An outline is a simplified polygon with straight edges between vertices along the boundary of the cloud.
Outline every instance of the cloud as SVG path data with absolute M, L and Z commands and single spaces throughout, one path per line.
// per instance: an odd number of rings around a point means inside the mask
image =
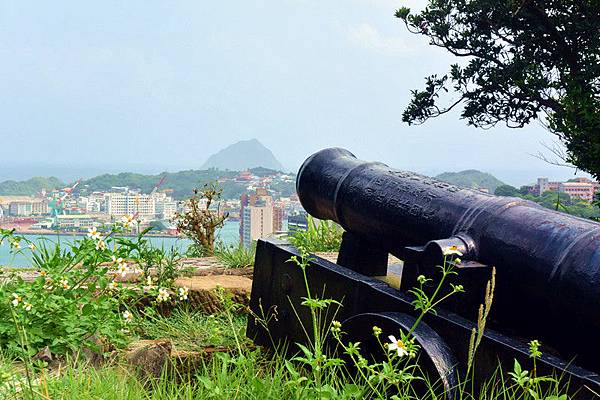
M 355 44 L 375 51 L 380 53 L 389 55 L 407 53 L 411 51 L 410 47 L 405 42 L 401 37 L 391 37 L 383 36 L 378 30 L 368 23 L 362 23 L 351 27 L 347 31 L 347 35 L 350 41 Z

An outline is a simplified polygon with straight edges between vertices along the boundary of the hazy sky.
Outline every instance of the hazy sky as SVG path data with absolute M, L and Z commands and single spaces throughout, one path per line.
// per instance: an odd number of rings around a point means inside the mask
M 363 159 L 380 160 L 398 168 L 431 174 L 473 168 L 485 170 L 514 185 L 525 184 L 539 175 L 569 179 L 573 171 L 550 166 L 530 155 L 544 149 L 539 142 L 552 143 L 553 136 L 535 124 L 519 131 L 500 128 L 485 131 L 467 127 L 455 112 L 415 128 L 401 123 L 401 114 L 409 98 L 409 90 L 422 87 L 424 75 L 445 72 L 453 59 L 442 50 L 429 47 L 425 38 L 409 34 L 393 13 L 402 4 L 419 7 L 425 1 L 354 0 L 338 1 L 299 0 L 249 1 L 58 1 L 1 1 L 0 7 L 0 179 L 56 174 L 66 179 L 106 171 L 130 170 L 144 172 L 198 168 L 210 154 L 238 140 L 256 138 L 272 150 L 285 166 L 295 170 L 309 154 L 327 146 L 346 147 Z

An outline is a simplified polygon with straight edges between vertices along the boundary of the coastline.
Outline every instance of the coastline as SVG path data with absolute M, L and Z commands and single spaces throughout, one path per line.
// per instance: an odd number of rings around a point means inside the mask
M 59 231 L 44 229 L 18 229 L 13 232 L 17 235 L 48 235 L 59 236 L 78 237 L 82 237 L 88 234 L 84 232 L 73 232 Z M 166 238 L 185 239 L 185 237 L 181 235 L 175 235 L 155 233 L 146 233 L 145 236 L 161 238 Z M 117 236 L 126 237 L 136 237 L 136 234 L 128 233 L 121 233 Z

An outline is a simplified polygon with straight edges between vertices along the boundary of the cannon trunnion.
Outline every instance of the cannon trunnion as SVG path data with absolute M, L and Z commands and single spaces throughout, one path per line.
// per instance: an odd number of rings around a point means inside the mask
M 600 224 L 546 209 L 523 199 L 493 196 L 409 172 L 394 170 L 381 163 L 366 163 L 342 148 L 322 150 L 307 159 L 298 173 L 297 191 L 303 206 L 313 217 L 337 221 L 346 230 L 336 265 L 316 256 L 307 270 L 312 291 L 343 302 L 337 318 L 353 331 L 348 334 L 369 337 L 373 324 L 402 327 L 415 313 L 408 290 L 416 285 L 416 277 L 422 273 L 434 278 L 445 249 L 455 245 L 464 255 L 457 271 L 456 283 L 463 284 L 468 292 L 441 306 L 436 315 L 428 315 L 420 338 L 421 346 L 447 387 L 453 386 L 456 371 L 466 366 L 470 336 L 492 267 L 496 267 L 496 287 L 490 320 L 476 360 L 476 379 L 484 379 L 498 366 L 498 360 L 509 366 L 514 358 L 525 364 L 529 363 L 526 340 L 539 339 L 548 346 L 537 368 L 548 371 L 565 371 L 572 387 L 584 388 L 577 393 L 582 398 L 590 398 L 592 391 L 600 393 L 600 347 L 596 345 L 600 330 Z M 286 261 L 297 251 L 291 246 L 271 240 L 260 240 L 257 247 L 251 306 L 256 315 L 272 310 L 277 311 L 277 320 L 271 319 L 269 325 L 270 336 L 276 340 L 306 341 L 301 323 L 310 324 L 308 316 L 299 304 L 306 294 L 300 270 Z M 388 253 L 403 261 L 399 287 L 395 288 L 375 278 L 393 273 L 388 268 Z M 269 335 L 251 318 L 247 332 L 258 344 L 270 345 Z M 299 311 L 300 322 L 293 310 Z

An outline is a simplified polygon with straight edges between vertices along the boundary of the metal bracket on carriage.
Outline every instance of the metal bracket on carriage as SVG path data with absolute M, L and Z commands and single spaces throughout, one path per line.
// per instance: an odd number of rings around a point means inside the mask
M 484 286 L 491 275 L 492 267 L 477 261 L 478 251 L 475 241 L 468 234 L 460 233 L 449 238 L 429 241 L 423 246 L 408 246 L 404 248 L 402 275 L 400 289 L 406 291 L 418 285 L 417 277 L 422 274 L 434 279 L 437 267 L 448 261 L 452 263 L 458 275 L 456 281 L 469 289 L 479 289 Z M 453 250 L 460 253 L 460 262 L 454 263 L 455 257 L 445 256 Z M 478 294 L 481 290 L 475 290 Z

